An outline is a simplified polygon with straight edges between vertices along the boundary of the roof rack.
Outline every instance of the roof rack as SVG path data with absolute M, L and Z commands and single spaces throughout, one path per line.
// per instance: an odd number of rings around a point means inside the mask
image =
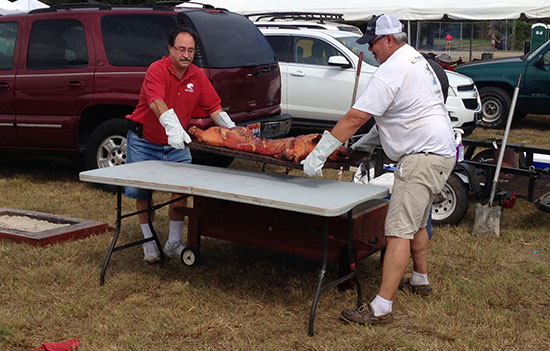
M 156 5 L 169 6 L 175 7 L 183 3 L 187 3 L 195 5 L 201 5 L 203 9 L 204 8 L 209 9 L 213 9 L 214 7 L 212 5 L 194 1 L 190 0 L 182 0 L 178 1 L 170 0 L 161 0 L 155 2 Z
M 150 4 L 132 5 L 114 5 L 102 3 L 93 0 L 83 1 L 73 0 L 74 2 L 60 4 L 58 5 L 54 5 L 48 8 L 35 9 L 29 12 L 31 14 L 49 12 L 53 12 L 61 10 L 88 9 L 107 10 L 124 9 L 128 9 L 145 8 L 155 10 L 174 11 L 174 7 L 168 4 L 170 2 L 162 2 Z M 176 4 L 180 4 L 182 2 L 173 2 Z
M 269 18 L 269 21 L 274 21 L 278 19 L 308 20 L 316 20 L 322 23 L 326 20 L 334 22 L 344 22 L 343 14 L 329 13 L 303 12 L 268 12 L 266 13 L 260 13 L 250 14 L 244 15 L 249 18 L 257 16 L 256 21 L 263 19 Z
M 107 9 L 111 9 L 112 5 L 107 3 L 101 3 L 97 1 L 93 0 L 72 0 L 69 2 L 51 6 L 52 7 L 32 10 L 28 13 L 34 13 L 53 12 L 59 10 L 81 8 L 95 8 L 103 10 Z

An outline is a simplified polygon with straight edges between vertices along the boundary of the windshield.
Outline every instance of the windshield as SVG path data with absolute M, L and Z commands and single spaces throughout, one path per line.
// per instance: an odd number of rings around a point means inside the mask
M 356 36 L 352 36 L 346 37 L 335 38 L 340 42 L 348 48 L 355 54 L 358 56 L 362 50 L 364 52 L 363 61 L 373 66 L 378 67 L 379 63 L 377 62 L 372 54 L 368 49 L 369 48 L 368 44 L 359 44 L 355 41 L 360 37 Z
M 523 57 L 524 59 L 529 61 L 530 60 L 537 56 L 539 53 L 540 52 L 549 45 L 550 41 L 547 41 L 547 42 L 534 51 L 528 53 Z

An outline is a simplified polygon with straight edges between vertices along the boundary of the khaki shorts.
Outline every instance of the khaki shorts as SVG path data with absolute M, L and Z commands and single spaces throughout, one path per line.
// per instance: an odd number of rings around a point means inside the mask
M 427 222 L 434 196 L 441 191 L 455 165 L 455 157 L 447 158 L 435 154 L 417 153 L 402 157 L 397 164 L 394 174 L 394 182 L 390 201 L 385 221 L 385 235 L 409 239 L 413 239 L 416 232 L 421 228 L 426 227 Z

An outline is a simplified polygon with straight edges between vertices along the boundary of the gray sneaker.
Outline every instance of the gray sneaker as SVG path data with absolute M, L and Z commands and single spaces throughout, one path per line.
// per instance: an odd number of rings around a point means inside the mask
M 171 258 L 180 256 L 185 247 L 184 243 L 180 241 L 172 242 L 167 241 L 163 250 L 166 256 Z
M 155 242 L 146 242 L 143 246 L 144 256 L 143 260 L 147 263 L 154 263 L 159 261 L 160 259 L 160 255 L 159 251 Z

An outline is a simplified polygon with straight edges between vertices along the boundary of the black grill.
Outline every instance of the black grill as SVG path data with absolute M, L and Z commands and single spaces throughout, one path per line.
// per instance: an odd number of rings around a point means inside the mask
M 469 84 L 471 85 L 463 85 L 457 86 L 457 90 L 460 91 L 473 91 L 474 89 L 474 84 Z
M 472 110 L 476 110 L 478 107 L 478 103 L 477 99 L 473 98 L 469 99 L 462 99 L 464 104 L 466 108 Z

